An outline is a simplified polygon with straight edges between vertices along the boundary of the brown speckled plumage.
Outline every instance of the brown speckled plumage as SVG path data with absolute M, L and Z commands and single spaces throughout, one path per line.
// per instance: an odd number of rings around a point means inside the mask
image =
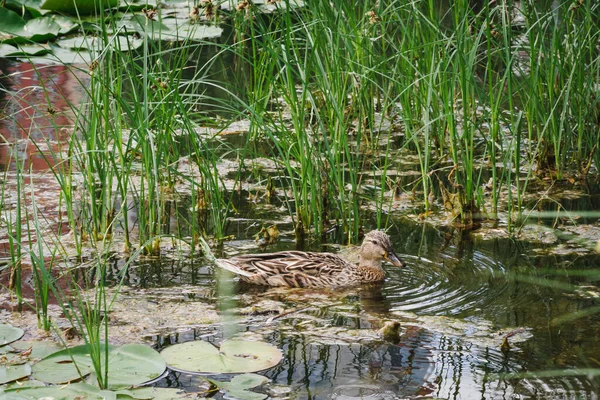
M 365 237 L 361 247 L 358 266 L 335 254 L 297 251 L 288 251 L 273 253 L 243 255 L 228 259 L 216 259 L 217 265 L 234 273 L 239 276 L 241 280 L 251 283 L 272 286 L 305 287 L 332 287 L 349 286 L 362 283 L 382 281 L 385 277 L 385 272 L 381 266 L 382 260 L 386 259 L 397 266 L 404 266 L 404 262 L 394 254 L 388 235 L 381 231 L 371 231 Z

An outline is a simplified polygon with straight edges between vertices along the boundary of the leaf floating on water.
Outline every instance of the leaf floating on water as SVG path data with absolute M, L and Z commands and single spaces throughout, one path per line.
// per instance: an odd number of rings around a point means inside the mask
M 20 391 L 28 388 L 41 387 L 46 387 L 46 384 L 40 381 L 28 379 L 28 380 L 17 381 L 3 385 L 0 390 L 0 394 L 2 393 L 1 390 L 3 390 L 6 392 L 10 390 L 15 389 Z
M 31 373 L 31 366 L 28 364 L 23 364 L 19 365 L 10 365 L 0 366 L 0 384 L 4 384 L 10 382 L 29 376 Z
M 6 398 L 17 399 L 38 399 L 42 398 L 59 399 L 117 399 L 116 393 L 106 390 L 102 390 L 92 385 L 81 382 L 62 386 L 52 386 L 12 387 L 4 391 Z
M 4 389 L 5 398 L 26 399 L 55 398 L 56 399 L 135 399 L 144 400 L 148 399 L 159 400 L 168 400 L 180 398 L 190 398 L 189 394 L 187 394 L 179 389 L 167 388 L 147 387 L 116 391 L 102 390 L 95 386 L 87 383 L 81 382 L 60 386 L 46 386 L 42 383 L 38 381 L 26 381 L 19 385 L 10 385 Z
M 7 43 L 20 43 L 43 42 L 55 39 L 59 34 L 61 30 L 61 26 L 56 23 L 53 18 L 46 16 L 36 18 L 26 21 L 13 11 L 0 7 L 0 20 L 4 22 L 0 28 L 0 41 Z
M 49 341 L 33 341 L 19 341 L 11 343 L 11 348 L 6 360 L 8 364 L 23 364 L 27 362 L 33 363 L 45 357 L 62 349 L 60 346 L 53 342 Z
M 141 384 L 154 379 L 161 375 L 166 368 L 165 362 L 156 351 L 146 346 L 137 344 L 129 344 L 120 347 L 108 346 L 108 355 L 109 371 L 108 375 L 109 389 L 119 389 Z M 58 384 L 74 381 L 94 373 L 89 345 L 83 345 L 60 351 L 51 355 L 34 365 L 32 374 L 35 378 L 45 382 Z M 104 352 L 107 348 L 103 345 L 101 350 L 102 354 L 102 361 L 104 361 Z
M 149 387 L 141 387 L 143 388 L 138 388 L 126 390 L 120 390 L 116 392 L 118 399 L 124 398 L 138 399 L 143 400 L 147 399 L 158 400 L 170 400 L 180 398 L 193 398 L 188 394 L 179 389 L 173 388 Z
M 263 376 L 255 374 L 247 374 L 235 376 L 230 382 L 225 382 L 208 379 L 208 381 L 225 391 L 229 397 L 244 400 L 261 400 L 266 399 L 267 395 L 246 390 L 262 385 L 267 382 L 269 379 Z
M 10 325 L 4 324 L 0 324 L 0 347 L 18 340 L 24 335 L 24 331 L 22 329 L 14 327 Z
M 248 373 L 248 374 L 239 375 L 234 377 L 228 385 L 229 386 L 235 386 L 244 389 L 248 389 L 256 387 L 261 385 L 267 382 L 269 379 L 261 375 Z
M 189 342 L 168 347 L 160 353 L 166 361 L 170 368 L 180 371 L 195 373 L 232 373 L 255 372 L 275 366 L 280 362 L 282 355 L 279 349 L 267 343 L 253 341 L 229 340 L 224 342 L 219 349 L 207 342 L 201 341 Z
M 99 3 L 93 0 L 45 0 L 41 5 L 41 9 L 55 11 L 57 11 L 74 15 L 85 14 L 93 14 L 99 7 Z M 118 0 L 110 0 L 102 3 L 103 8 L 109 8 L 116 7 L 118 3 Z

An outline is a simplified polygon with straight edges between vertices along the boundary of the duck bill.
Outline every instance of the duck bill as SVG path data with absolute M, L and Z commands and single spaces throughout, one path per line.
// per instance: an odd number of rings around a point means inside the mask
M 406 264 L 403 260 L 398 257 L 393 251 L 390 251 L 385 258 L 386 260 L 395 266 L 400 267 L 404 267 Z

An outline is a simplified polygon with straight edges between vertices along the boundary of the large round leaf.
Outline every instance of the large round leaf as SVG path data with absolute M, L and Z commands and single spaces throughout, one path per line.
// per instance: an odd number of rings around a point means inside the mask
M 38 361 L 54 353 L 63 349 L 63 347 L 51 341 L 35 341 L 20 341 L 12 343 L 11 345 L 14 349 L 15 355 L 19 356 L 20 358 L 30 362 Z M 24 353 L 28 355 L 24 358 Z
M 269 379 L 261 375 L 246 373 L 247 374 L 237 375 L 229 382 L 218 381 L 206 378 L 210 382 L 226 392 L 229 398 L 233 398 L 241 400 L 262 400 L 266 398 L 267 394 L 258 393 L 247 390 L 266 383 Z
M 220 350 L 207 342 L 201 341 L 189 342 L 172 346 L 163 350 L 161 354 L 171 369 L 194 373 L 239 373 L 260 371 L 278 364 L 282 357 L 280 350 L 272 345 L 263 342 L 236 340 L 229 340 L 222 343 Z
M 156 400 L 171 400 L 181 398 L 190 398 L 187 393 L 179 389 L 172 388 L 150 387 L 142 387 L 128 390 L 120 390 L 116 392 L 118 399 L 126 399 L 145 400 L 149 399 Z
M 102 9 L 117 7 L 118 0 L 105 0 L 101 1 L 95 0 L 45 0 L 41 5 L 41 9 L 61 12 L 74 15 L 83 14 L 92 14 Z
M 110 400 L 117 399 L 116 393 L 105 390 L 101 390 L 94 386 L 81 382 L 61 386 L 23 387 L 19 388 L 12 388 L 5 390 L 6 398 L 15 400 L 26 399 L 39 399 L 43 398 L 48 399 L 83 399 L 90 400 L 95 399 Z
M 23 364 L 19 365 L 8 365 L 0 366 L 0 384 L 4 384 L 10 382 L 29 376 L 31 373 L 31 366 L 28 364 Z
M 125 17 L 120 23 L 129 30 L 136 31 L 142 36 L 148 36 L 155 40 L 175 41 L 188 40 L 194 40 L 198 41 L 220 37 L 224 31 L 221 27 L 210 25 L 196 24 L 192 24 L 188 21 L 183 22 L 176 18 L 164 18 L 159 21 L 149 20 L 144 15 L 135 14 L 129 18 Z
M 105 47 L 104 42 L 101 38 L 91 37 L 88 35 L 82 34 L 77 36 L 64 39 L 60 39 L 56 41 L 56 44 L 65 49 L 72 49 L 79 50 L 83 49 L 93 51 L 102 51 Z M 109 42 L 113 49 L 124 51 L 128 51 L 140 48 L 143 44 L 143 40 L 135 38 L 132 36 L 124 36 L 120 35 L 115 37 L 111 37 Z
M 25 15 L 29 14 L 30 18 L 36 18 L 42 16 L 42 14 L 39 9 L 39 0 L 6 0 L 3 4 L 4 7 L 13 11 L 17 13 Z
M 16 13 L 4 7 L 0 7 L 0 21 L 2 21 L 2 26 L 0 26 L 0 40 L 8 39 L 13 37 L 13 33 L 22 31 L 26 23 L 27 22 Z
M 156 378 L 162 374 L 166 367 L 165 362 L 156 351 L 146 346 L 135 344 L 130 344 L 119 347 L 108 346 L 108 389 L 116 389 L 138 385 Z M 94 372 L 90 350 L 90 346 L 84 345 L 62 350 L 47 357 L 33 366 L 33 376 L 37 379 L 50 383 L 64 383 L 76 380 Z M 104 364 L 104 352 L 106 348 L 102 346 L 100 359 Z
M 53 39 L 60 33 L 61 27 L 55 22 L 53 18 L 46 16 L 35 18 L 28 21 L 23 20 L 20 16 L 13 12 L 4 8 L 0 7 L 0 21 L 3 21 L 0 27 L 0 40 L 7 43 L 42 42 Z
M 28 58 L 32 56 L 40 56 L 46 54 L 50 52 L 49 46 L 44 46 L 39 44 L 27 45 L 23 44 L 15 46 L 10 45 L 1 43 L 0 46 L 0 57 L 17 57 Z
M 61 384 L 77 380 L 90 374 L 93 370 L 92 360 L 90 354 L 90 346 L 85 345 L 75 347 L 59 351 L 48 356 L 33 366 L 33 378 L 49 383 Z M 109 345 L 109 351 L 112 351 L 113 347 Z M 106 349 L 102 346 L 101 353 Z
M 13 327 L 10 325 L 0 324 L 0 347 L 13 342 L 19 339 L 24 335 L 24 331 L 21 329 Z
M 157 351 L 149 347 L 138 344 L 127 344 L 115 349 L 109 355 L 109 366 L 108 389 L 120 389 L 142 384 L 158 377 L 166 370 L 166 362 Z
M 104 400 L 128 399 L 139 400 L 170 400 L 180 398 L 189 398 L 186 393 L 178 389 L 147 387 L 115 391 L 101 390 L 95 386 L 83 382 L 79 382 L 66 385 L 56 386 L 46 386 L 42 384 L 34 386 L 28 386 L 30 381 L 26 381 L 17 386 L 9 387 L 4 389 L 4 393 L 0 392 L 0 398 L 4 398 L 18 400 L 23 399 L 27 400 L 44 398 L 53 399 L 84 399 L 89 400 L 93 399 Z M 3 393 L 6 397 L 2 397 Z

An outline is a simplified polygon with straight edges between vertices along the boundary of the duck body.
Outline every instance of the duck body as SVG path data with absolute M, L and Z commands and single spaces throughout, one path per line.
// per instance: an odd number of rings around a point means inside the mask
M 360 250 L 359 260 L 358 264 L 354 264 L 337 255 L 330 253 L 304 252 L 300 251 L 286 251 L 274 253 L 254 254 L 237 256 L 230 259 L 217 259 L 216 263 L 219 267 L 230 271 L 239 276 L 241 280 L 250 283 L 269 286 L 306 287 L 312 287 L 316 288 L 350 286 L 365 283 L 383 281 L 386 273 L 380 265 L 384 259 L 397 266 L 405 266 L 404 262 L 397 257 L 391 248 L 389 237 L 382 231 L 371 231 L 366 235 Z

